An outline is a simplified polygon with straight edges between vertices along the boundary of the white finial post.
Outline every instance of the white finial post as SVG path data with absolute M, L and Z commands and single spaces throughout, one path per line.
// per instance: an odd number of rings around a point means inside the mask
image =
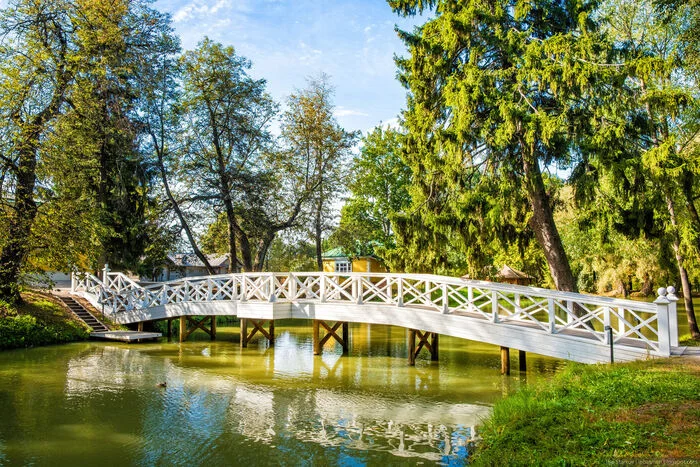
M 680 298 L 675 294 L 676 290 L 674 286 L 670 286 L 666 288 L 667 293 L 666 297 L 670 302 L 668 307 L 669 311 L 669 325 L 670 341 L 670 345 L 676 347 L 679 345 L 678 325 L 677 310 L 677 302 Z
M 110 271 L 109 267 L 107 263 L 105 263 L 103 270 L 103 275 L 102 279 L 105 286 L 105 287 L 109 287 L 109 282 L 108 275 Z
M 662 356 L 670 356 L 671 352 L 669 308 L 670 300 L 666 297 L 667 293 L 667 288 L 662 287 L 657 290 L 658 297 L 654 302 L 657 307 L 658 340 L 659 344 L 659 351 Z

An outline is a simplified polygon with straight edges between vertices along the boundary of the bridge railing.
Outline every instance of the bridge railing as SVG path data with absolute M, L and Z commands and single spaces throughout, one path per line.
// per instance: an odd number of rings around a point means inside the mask
M 221 300 L 271 302 L 280 301 L 390 305 L 398 307 L 416 308 L 430 312 L 466 316 L 503 325 L 515 324 L 529 326 L 544 333 L 593 338 L 603 343 L 619 345 L 635 345 L 661 355 L 670 355 L 670 347 L 678 345 L 675 290 L 671 287 L 659 289 L 659 298 L 651 303 L 556 291 L 545 289 L 432 275 L 377 273 L 324 273 L 316 272 L 231 274 L 185 278 L 143 287 L 122 274 L 104 271 L 105 282 L 79 282 L 77 287 L 98 295 L 100 300 L 113 314 L 184 302 L 204 302 Z

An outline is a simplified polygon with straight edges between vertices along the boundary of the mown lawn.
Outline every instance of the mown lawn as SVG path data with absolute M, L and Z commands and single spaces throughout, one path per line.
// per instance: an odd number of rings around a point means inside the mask
M 561 372 L 545 383 L 525 388 L 495 405 L 492 417 L 483 424 L 480 433 L 482 439 L 470 461 L 475 465 L 604 465 L 623 463 L 653 463 L 700 460 L 700 360 L 674 358 L 613 365 L 594 365 L 570 364 Z

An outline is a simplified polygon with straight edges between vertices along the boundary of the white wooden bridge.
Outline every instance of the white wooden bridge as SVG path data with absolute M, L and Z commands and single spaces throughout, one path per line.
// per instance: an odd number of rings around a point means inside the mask
M 246 273 L 186 278 L 174 281 L 142 286 L 120 273 L 114 273 L 105 268 L 102 280 L 91 274 L 73 273 L 71 293 L 84 297 L 114 321 L 122 324 L 180 318 L 180 341 L 199 328 L 215 336 L 215 315 L 237 316 L 241 321 L 241 344 L 245 345 L 257 331 L 274 343 L 274 320 L 295 318 L 313 320 L 317 354 L 327 339 L 334 336 L 347 350 L 347 322 L 400 326 L 410 329 L 409 362 L 424 347 L 437 359 L 438 335 L 442 334 L 496 345 L 558 358 L 587 363 L 610 362 L 612 347 L 615 361 L 630 361 L 654 356 L 667 357 L 678 344 L 675 288 L 659 288 L 657 299 L 652 303 L 554 291 L 545 289 L 433 275 L 378 273 Z M 211 318 L 210 328 L 205 327 L 205 318 L 197 320 L 195 316 Z M 320 327 L 328 331 L 322 340 L 319 336 Z M 342 337 L 336 333 L 342 323 L 344 332 Z M 253 332 L 248 335 L 247 326 L 252 322 Z M 269 321 L 269 331 L 263 326 Z M 337 322 L 333 327 L 326 322 Z

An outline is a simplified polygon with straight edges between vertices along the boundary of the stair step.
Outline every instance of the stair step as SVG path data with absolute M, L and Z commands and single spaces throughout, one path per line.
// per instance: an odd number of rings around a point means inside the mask
M 71 311 L 75 315 L 95 332 L 105 332 L 110 330 L 94 316 L 81 304 L 72 298 L 66 297 L 60 298 L 63 302 Z

